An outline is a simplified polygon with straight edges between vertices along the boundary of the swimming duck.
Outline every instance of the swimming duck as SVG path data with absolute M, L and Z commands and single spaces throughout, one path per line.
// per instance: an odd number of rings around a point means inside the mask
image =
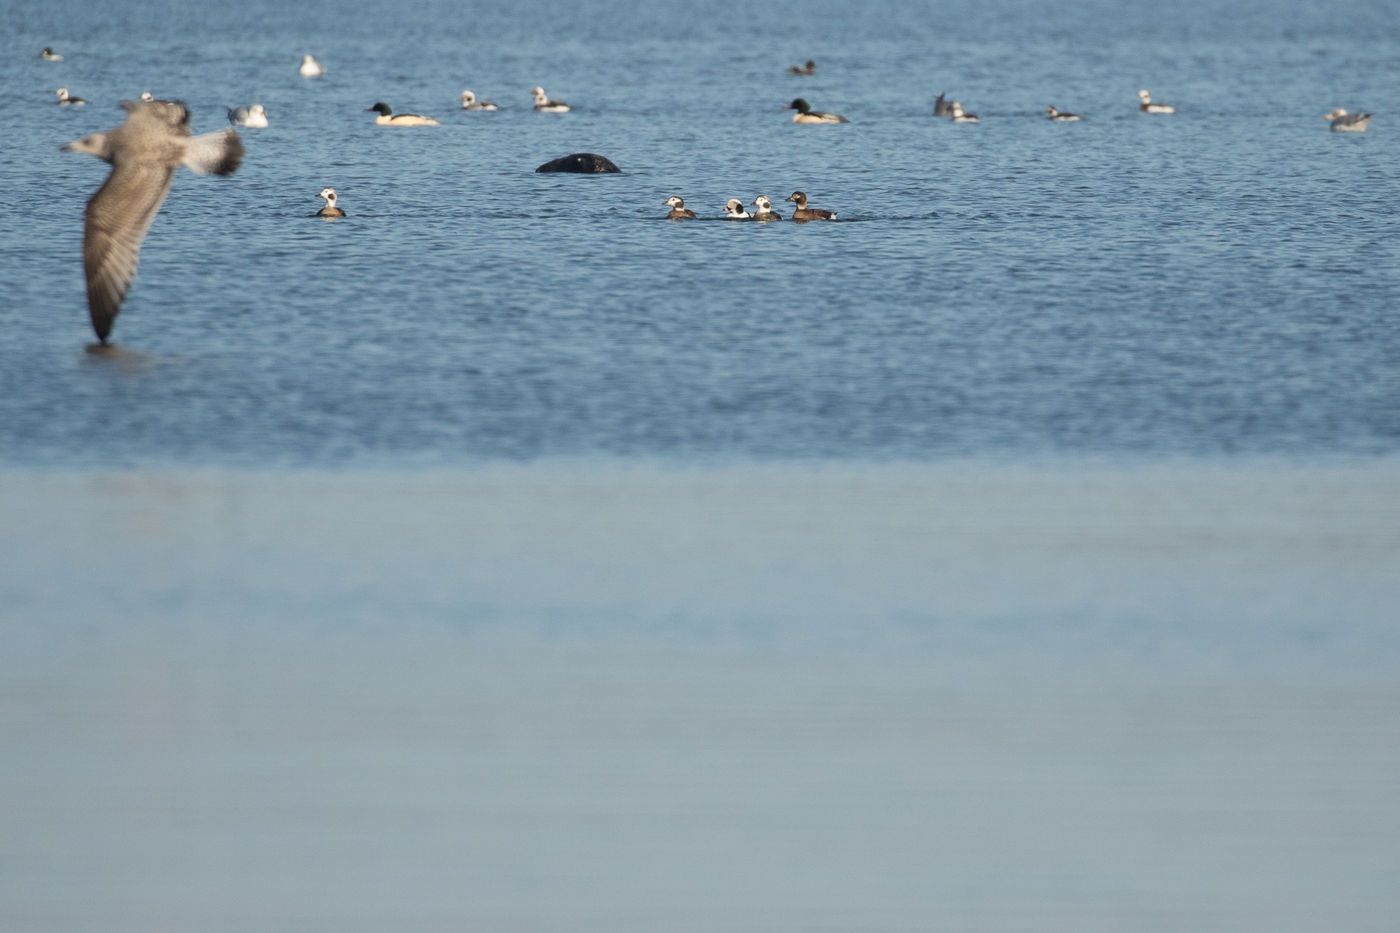
M 1349 114 L 1344 108 L 1337 108 L 1323 117 L 1331 122 L 1330 129 L 1334 132 L 1364 132 L 1369 124 L 1372 115 L 1368 113 L 1358 114 Z
M 804 75 L 809 76 L 815 74 L 816 66 L 814 60 L 808 60 L 805 65 L 789 67 L 788 72 L 795 75 Z
M 128 115 L 125 124 L 103 133 L 91 134 L 64 146 L 64 150 L 91 154 L 113 166 L 107 179 L 89 201 L 85 211 L 83 257 L 91 322 L 101 343 L 105 344 L 137 269 L 139 251 L 148 230 L 170 188 L 178 167 L 182 165 L 198 173 L 228 175 L 240 165 L 244 149 L 233 128 L 199 136 L 190 136 L 190 113 L 182 103 L 165 101 L 121 101 Z
M 678 196 L 673 196 L 668 198 L 665 204 L 671 207 L 671 211 L 667 214 L 668 219 L 676 220 L 680 219 L 695 218 L 696 214 L 691 210 L 685 208 L 683 199 Z
M 467 110 L 488 111 L 496 111 L 500 108 L 494 103 L 483 101 L 478 101 L 473 91 L 469 90 L 463 90 L 460 96 L 461 109 Z
M 950 117 L 952 114 L 951 104 L 945 100 L 945 93 L 940 93 L 935 101 L 934 112 L 934 117 Z
M 725 207 L 723 216 L 725 219 L 738 220 L 749 220 L 754 218 L 748 213 L 740 200 L 732 198 L 728 200 Z
M 1145 113 L 1166 114 L 1172 114 L 1176 112 L 1175 106 L 1156 103 L 1152 103 L 1150 93 L 1147 89 L 1143 89 L 1138 92 L 1140 100 L 1140 111 Z
M 298 70 L 300 75 L 304 77 L 316 77 L 325 74 L 325 67 L 309 53 L 304 55 Z
M 1060 112 L 1052 105 L 1047 107 L 1048 119 L 1059 122 L 1067 122 L 1080 121 L 1081 117 L 1077 114 L 1066 112 Z
M 440 126 L 439 121 L 425 115 L 408 113 L 394 115 L 388 105 L 382 102 L 377 102 L 372 108 L 367 108 L 366 112 L 376 112 L 380 115 L 375 119 L 376 125 L 403 126 Z
M 953 101 L 950 105 L 950 116 L 953 123 L 980 123 L 980 118 L 975 114 L 965 112 L 959 101 Z
M 63 61 L 63 56 L 53 50 L 49 47 L 44 47 L 39 56 L 42 60 L 52 62 L 59 62 Z
M 549 99 L 542 87 L 536 86 L 531 90 L 534 110 L 547 113 L 565 113 L 571 110 L 570 106 L 566 103 Z
M 336 206 L 337 196 L 335 189 L 326 186 L 317 196 L 324 199 L 328 202 L 317 212 L 316 216 L 331 218 L 346 217 L 346 212 L 342 209 Z
M 152 102 L 154 98 L 152 93 L 148 91 L 143 91 L 140 95 L 139 99 L 143 102 Z
M 768 222 L 771 221 L 781 221 L 784 219 L 782 215 L 772 210 L 770 199 L 765 196 L 760 195 L 755 198 L 752 204 L 758 208 L 752 217 L 756 221 Z
M 814 124 L 837 124 L 850 122 L 843 116 L 835 114 L 811 110 L 810 106 L 805 99 L 797 98 L 782 109 L 796 110 L 793 119 L 793 123 Z
M 64 87 L 56 90 L 56 94 L 58 98 L 57 103 L 62 106 L 78 106 L 85 105 L 87 101 L 79 97 L 70 96 L 68 89 Z
M 796 205 L 793 216 L 793 221 L 833 220 L 837 217 L 836 213 L 822 209 L 811 209 L 807 207 L 807 197 L 801 190 L 795 192 L 784 200 L 792 202 Z
M 266 128 L 269 124 L 264 106 L 260 104 L 254 104 L 250 106 L 243 106 L 228 110 L 228 119 L 231 124 L 254 128 Z

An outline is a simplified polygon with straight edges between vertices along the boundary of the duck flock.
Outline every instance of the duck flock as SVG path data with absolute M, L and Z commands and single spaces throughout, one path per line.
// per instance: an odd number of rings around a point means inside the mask
M 61 149 L 92 154 L 113 166 L 106 180 L 86 206 L 83 252 L 90 316 L 99 341 L 105 345 L 137 267 L 140 246 L 181 165 L 201 174 L 231 175 L 242 162 L 243 146 L 233 127 L 200 136 L 190 135 L 190 112 L 182 101 L 159 100 L 144 91 L 139 99 L 119 102 L 128 115 L 122 126 L 73 141 Z M 785 219 L 762 194 L 746 205 L 738 198 L 729 198 L 721 218 L 734 221 L 771 222 Z M 366 111 L 375 113 L 376 125 L 403 127 L 440 126 L 440 121 L 423 114 L 395 113 L 387 103 L 377 102 Z M 582 152 L 542 166 L 539 171 L 618 171 L 606 158 Z M 813 125 L 850 123 L 844 115 L 815 110 L 800 96 L 783 108 L 795 111 L 792 122 Z M 1365 132 L 1373 115 L 1337 108 L 1324 115 L 1333 132 Z M 798 189 L 784 200 L 794 204 L 792 220 L 799 223 L 837 220 L 835 211 L 808 207 L 806 194 Z M 232 126 L 268 128 L 269 114 L 261 103 L 227 109 Z M 940 92 L 932 114 L 960 124 L 977 124 L 981 118 Z M 530 91 L 533 109 L 542 113 L 567 113 L 572 109 L 537 86 Z M 324 187 L 318 195 L 326 203 L 314 216 L 331 219 L 346 217 L 334 188 Z M 1153 101 L 1148 89 L 1138 90 L 1140 113 L 1176 114 L 1175 106 Z M 459 96 L 462 111 L 497 111 L 498 104 L 478 99 L 469 88 Z M 678 195 L 666 199 L 669 220 L 693 219 L 697 216 Z M 305 78 L 324 76 L 326 67 L 310 54 L 304 55 L 297 72 Z M 1046 108 L 1047 119 L 1056 122 L 1079 122 L 1086 118 L 1051 105 Z M 63 86 L 55 91 L 59 106 L 80 107 L 88 102 Z M 787 68 L 789 74 L 803 76 L 816 74 L 815 61 Z M 45 62 L 61 62 L 64 56 L 47 46 L 38 57 Z

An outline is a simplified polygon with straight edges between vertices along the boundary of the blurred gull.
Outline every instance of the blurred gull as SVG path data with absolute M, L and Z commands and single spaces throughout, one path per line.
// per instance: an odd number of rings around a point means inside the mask
M 96 336 L 105 345 L 125 295 L 135 275 L 142 241 L 172 184 L 176 168 L 183 165 L 198 173 L 230 174 L 238 168 L 244 152 L 240 139 L 232 128 L 195 137 L 190 136 L 188 108 L 179 101 L 121 101 L 128 117 L 121 126 L 103 133 L 91 134 L 60 148 L 94 155 L 113 166 L 108 178 L 86 206 L 83 255 L 90 313 Z

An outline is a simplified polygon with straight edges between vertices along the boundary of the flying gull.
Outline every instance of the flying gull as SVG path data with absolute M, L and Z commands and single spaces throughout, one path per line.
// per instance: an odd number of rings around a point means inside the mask
M 113 166 L 108 178 L 86 206 L 83 255 L 91 320 L 99 340 L 105 344 L 126 293 L 136 272 L 141 243 L 171 186 L 176 169 L 182 164 L 197 173 L 227 175 L 236 170 L 244 156 L 241 141 L 232 128 L 199 136 L 190 136 L 190 112 L 182 101 L 121 101 L 128 117 L 121 126 L 103 133 L 90 134 L 60 148 L 94 155 Z

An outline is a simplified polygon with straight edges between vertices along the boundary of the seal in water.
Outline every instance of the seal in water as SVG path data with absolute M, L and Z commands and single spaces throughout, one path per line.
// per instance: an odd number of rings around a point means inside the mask
M 576 153 L 549 161 L 536 169 L 536 173 L 564 172 L 569 173 L 620 173 L 618 167 L 606 157 L 590 153 Z

